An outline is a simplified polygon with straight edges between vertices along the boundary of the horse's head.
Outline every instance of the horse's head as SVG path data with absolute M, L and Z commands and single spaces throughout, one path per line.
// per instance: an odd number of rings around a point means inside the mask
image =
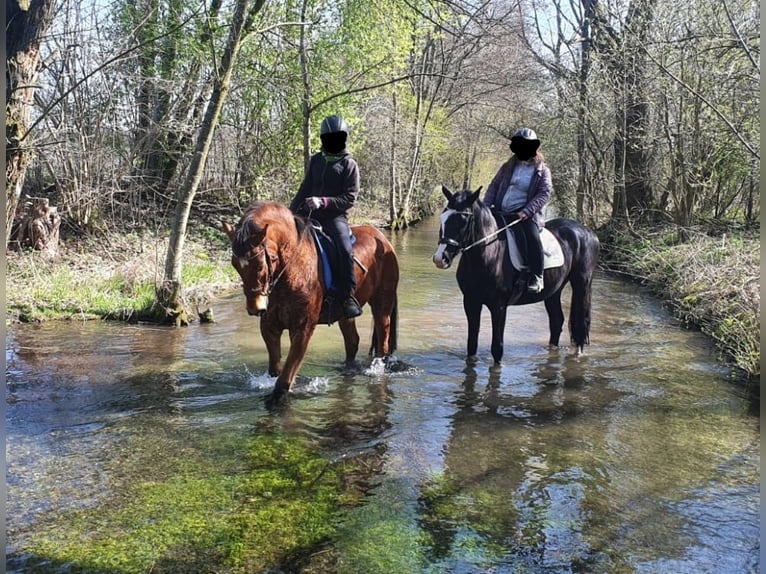
M 254 221 L 247 212 L 237 225 L 233 226 L 227 222 L 223 222 L 223 230 L 230 239 L 232 248 L 232 264 L 241 277 L 244 294 L 246 298 L 246 306 L 248 314 L 259 316 L 264 314 L 268 306 L 268 297 L 273 286 L 274 278 L 274 270 L 277 264 L 276 247 L 267 237 L 268 223 L 262 226 Z
M 460 253 L 462 248 L 466 247 L 471 236 L 471 228 L 474 215 L 474 205 L 480 196 L 481 186 L 475 191 L 465 190 L 453 194 L 444 184 L 441 189 L 448 202 L 440 218 L 441 222 L 437 248 L 433 256 L 434 263 L 438 268 L 445 269 L 449 268 L 455 257 Z

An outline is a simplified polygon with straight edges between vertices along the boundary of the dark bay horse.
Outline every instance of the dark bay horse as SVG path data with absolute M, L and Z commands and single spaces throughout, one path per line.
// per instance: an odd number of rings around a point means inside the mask
M 319 321 L 324 299 L 321 264 L 315 243 L 306 220 L 293 214 L 286 206 L 275 202 L 254 202 L 244 213 L 236 226 L 223 221 L 223 229 L 231 241 L 233 265 L 241 277 L 248 314 L 261 317 L 260 330 L 268 352 L 270 376 L 278 376 L 271 399 L 279 399 L 290 390 L 306 353 L 310 339 Z M 371 354 L 385 359 L 396 350 L 399 268 L 396 254 L 391 244 L 381 231 L 371 225 L 351 226 L 356 240 L 353 247 L 357 282 L 355 295 L 361 306 L 369 303 L 374 323 Z M 339 319 L 338 323 L 344 339 L 346 364 L 353 363 L 359 347 L 359 336 L 354 319 Z M 289 334 L 289 349 L 283 368 L 281 364 L 281 335 L 285 329 Z
M 578 355 L 582 354 L 584 345 L 589 343 L 589 333 L 591 318 L 591 290 L 593 274 L 597 266 L 600 248 L 598 239 L 592 231 L 572 219 L 559 218 L 546 221 L 546 227 L 560 243 L 564 261 L 562 266 L 544 269 L 544 290 L 538 294 L 526 291 L 528 274 L 517 270 L 510 264 L 504 232 L 500 230 L 492 211 L 478 198 L 481 187 L 475 191 L 466 190 L 454 194 L 443 185 L 442 190 L 449 203 L 442 213 L 438 244 L 433 260 L 436 266 L 443 269 L 448 268 L 456 256 L 462 253 L 456 274 L 457 281 L 463 296 L 463 304 L 468 323 L 467 360 L 471 362 L 476 360 L 482 305 L 490 310 L 492 325 L 491 353 L 496 364 L 501 362 L 503 351 L 503 337 L 506 320 L 507 306 L 528 304 L 543 301 L 549 318 L 550 345 L 558 346 L 564 320 L 561 304 L 561 291 L 568 282 L 572 290 L 569 325 L 571 339 Z

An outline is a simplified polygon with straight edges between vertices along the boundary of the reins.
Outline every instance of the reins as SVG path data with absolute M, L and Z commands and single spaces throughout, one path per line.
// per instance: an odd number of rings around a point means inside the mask
M 500 228 L 494 232 L 488 235 L 483 237 L 467 246 L 460 249 L 460 252 L 463 253 L 468 250 L 488 240 L 509 228 L 515 225 L 521 221 L 521 219 L 516 219 L 508 224 Z
M 266 250 L 266 256 L 267 264 L 269 275 L 269 286 L 266 295 L 269 296 L 273 291 L 277 283 L 286 270 L 289 263 L 289 261 L 287 261 L 283 264 L 282 268 L 277 275 L 272 277 L 272 271 L 271 258 Z M 264 248 L 265 251 L 265 245 Z

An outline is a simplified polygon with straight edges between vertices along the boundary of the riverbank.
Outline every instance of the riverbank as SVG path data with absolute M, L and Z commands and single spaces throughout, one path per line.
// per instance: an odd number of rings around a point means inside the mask
M 723 361 L 731 362 L 751 378 L 760 376 L 760 242 L 758 230 L 736 230 L 717 234 L 667 227 L 628 231 L 601 230 L 603 269 L 628 277 L 644 285 L 667 303 L 677 317 L 693 328 L 698 328 L 716 341 Z M 154 285 L 161 280 L 168 239 L 148 234 L 116 234 L 97 238 L 63 239 L 57 256 L 52 258 L 37 252 L 9 252 L 6 257 L 6 323 L 94 319 L 135 320 L 150 310 L 154 297 Z M 231 266 L 228 242 L 223 234 L 209 228 L 193 231 L 187 239 L 182 277 L 190 310 L 203 316 L 216 295 L 239 287 L 239 279 Z
M 691 328 L 698 328 L 713 339 L 721 353 L 721 359 L 732 363 L 753 380 L 760 376 L 760 229 L 737 229 L 716 232 L 667 226 L 628 230 L 605 229 L 598 232 L 602 243 L 601 268 L 627 277 L 647 287 L 665 302 L 676 316 Z
M 168 238 L 150 234 L 115 234 L 106 236 L 62 239 L 57 255 L 50 257 L 43 253 L 28 250 L 6 252 L 6 324 L 52 320 L 78 320 L 105 319 L 134 321 L 146 315 L 154 302 L 155 286 L 161 282 L 168 243 Z M 218 235 L 208 229 L 187 236 L 182 274 L 186 302 L 191 312 L 205 313 L 211 300 L 222 292 L 238 287 L 239 279 L 230 263 L 229 243 L 222 232 Z

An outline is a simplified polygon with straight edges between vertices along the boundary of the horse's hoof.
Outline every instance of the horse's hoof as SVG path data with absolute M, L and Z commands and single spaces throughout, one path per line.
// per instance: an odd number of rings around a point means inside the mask
M 265 400 L 266 407 L 270 409 L 283 405 L 287 402 L 288 390 L 280 387 L 281 388 L 274 388 L 271 394 L 268 395 Z
M 470 355 L 466 357 L 466 364 L 469 365 L 474 365 L 478 364 L 478 356 L 476 355 Z
M 575 354 L 575 357 L 579 358 L 583 356 L 584 356 L 584 349 L 581 347 L 577 347 Z

